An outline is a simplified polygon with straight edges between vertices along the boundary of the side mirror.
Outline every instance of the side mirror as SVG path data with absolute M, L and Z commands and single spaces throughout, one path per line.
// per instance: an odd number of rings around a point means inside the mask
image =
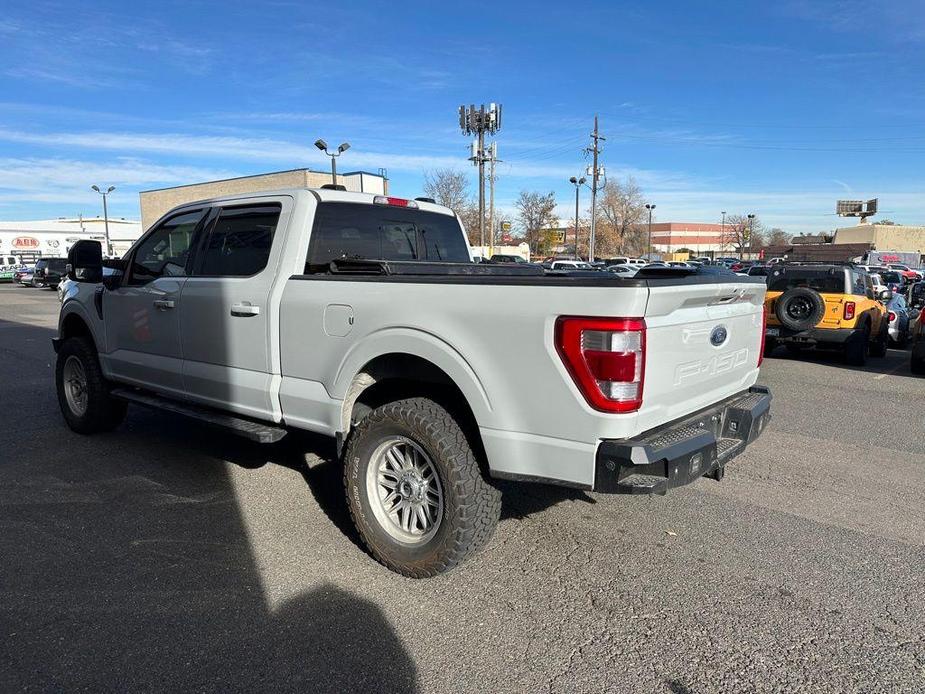
M 880 300 L 885 301 L 889 301 L 892 296 L 892 291 L 888 288 L 880 290 L 878 296 Z
M 102 267 L 102 247 L 100 241 L 82 240 L 75 243 L 71 248 L 68 254 L 67 275 L 74 282 L 98 283 L 102 281 L 103 274 Z

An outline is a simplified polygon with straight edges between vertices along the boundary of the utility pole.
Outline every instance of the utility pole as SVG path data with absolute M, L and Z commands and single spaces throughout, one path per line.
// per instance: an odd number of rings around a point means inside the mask
M 589 251 L 589 262 L 595 261 L 596 236 L 596 202 L 597 192 L 603 186 L 599 186 L 599 179 L 604 173 L 603 167 L 598 167 L 598 157 L 601 151 L 600 141 L 607 139 L 599 134 L 598 125 L 598 115 L 594 116 L 594 129 L 591 134 L 592 144 L 584 151 L 592 153 L 592 165 L 588 173 L 591 178 L 591 213 L 590 228 Z
M 488 152 L 490 168 L 489 171 L 489 188 L 490 192 L 489 199 L 489 255 L 493 254 L 493 247 L 496 239 L 494 217 L 495 206 L 494 201 L 495 177 L 495 165 L 498 160 L 497 157 L 497 142 L 492 142 L 489 148 Z
M 502 108 L 500 104 L 490 103 L 488 109 L 483 103 L 477 110 L 474 104 L 469 106 L 461 105 L 459 109 L 459 124 L 464 135 L 469 136 L 475 135 L 477 139 L 470 158 L 478 167 L 479 173 L 479 217 L 480 245 L 485 247 L 485 162 L 490 160 L 485 151 L 485 134 L 494 135 L 501 127 L 501 112 Z

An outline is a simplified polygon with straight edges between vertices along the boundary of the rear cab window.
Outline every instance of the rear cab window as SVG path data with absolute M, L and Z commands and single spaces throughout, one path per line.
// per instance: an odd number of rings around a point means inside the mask
M 327 273 L 331 261 L 341 259 L 444 262 L 472 263 L 469 250 L 458 221 L 454 216 L 416 209 L 360 203 L 328 201 L 318 205 L 306 260 L 305 274 Z
M 789 268 L 785 269 L 774 270 L 768 280 L 768 291 L 784 292 L 795 287 L 806 287 L 822 293 L 842 294 L 849 293 L 844 271 L 839 269 L 834 272 L 826 269 Z

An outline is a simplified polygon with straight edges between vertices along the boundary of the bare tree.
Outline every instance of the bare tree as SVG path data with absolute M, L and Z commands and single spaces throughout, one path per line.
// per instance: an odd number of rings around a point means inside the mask
M 602 223 L 598 225 L 595 256 L 605 257 L 630 252 L 636 254 L 644 249 L 645 243 L 640 247 L 641 238 L 645 233 L 645 224 L 647 217 L 644 198 L 640 188 L 631 176 L 622 181 L 618 179 L 608 181 L 600 198 L 600 211 Z
M 764 228 L 757 216 L 750 220 L 747 215 L 741 214 L 726 216 L 725 228 L 720 240 L 721 248 L 732 247 L 735 253 L 740 254 L 746 252 L 751 248 L 760 248 L 764 246 Z
M 436 203 L 450 208 L 459 214 L 470 202 L 468 194 L 468 178 L 465 173 L 451 169 L 438 169 L 424 171 L 424 191 L 425 195 L 434 199 Z
M 786 245 L 790 242 L 792 235 L 788 234 L 781 229 L 776 227 L 769 229 L 766 235 L 767 245 L 774 246 Z
M 533 254 L 544 254 L 548 249 L 548 234 L 544 234 L 543 230 L 555 224 L 557 220 L 555 213 L 556 204 L 554 191 L 544 194 L 536 192 L 522 191 L 515 204 L 518 214 L 519 221 L 523 231 L 526 242 L 528 243 Z

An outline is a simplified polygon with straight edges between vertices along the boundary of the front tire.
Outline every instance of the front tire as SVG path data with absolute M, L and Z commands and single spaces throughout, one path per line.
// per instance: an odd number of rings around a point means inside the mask
M 109 393 L 109 386 L 102 373 L 95 348 L 91 340 L 84 337 L 73 337 L 64 341 L 59 348 L 56 366 L 56 382 L 59 405 L 65 420 L 70 429 L 81 434 L 90 434 L 109 431 L 118 426 L 124 419 L 127 407 L 126 403 L 112 397 Z
M 475 452 L 465 433 L 453 416 L 439 404 L 427 398 L 410 398 L 385 404 L 369 413 L 351 432 L 345 452 L 345 487 L 351 516 L 364 543 L 375 558 L 393 571 L 414 578 L 430 577 L 449 570 L 483 547 L 491 537 L 500 517 L 501 493 L 483 477 Z

